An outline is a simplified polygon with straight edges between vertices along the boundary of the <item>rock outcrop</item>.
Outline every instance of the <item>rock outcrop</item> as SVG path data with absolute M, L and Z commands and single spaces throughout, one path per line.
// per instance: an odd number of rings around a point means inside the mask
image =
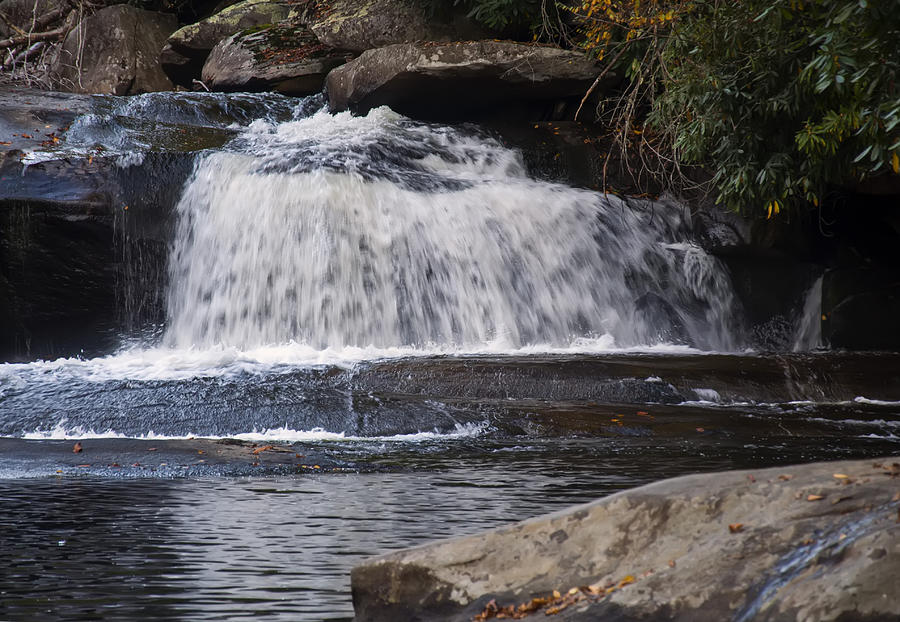
M 306 23 L 322 43 L 331 47 L 358 52 L 393 44 L 423 41 L 449 40 L 453 38 L 464 38 L 477 37 L 482 34 L 474 25 L 461 22 L 451 27 L 438 21 L 427 19 L 422 6 L 418 6 L 407 0 L 319 0 L 310 3 L 311 7 Z
M 245 0 L 227 7 L 211 16 L 198 22 L 183 27 L 172 33 L 162 48 L 161 63 L 164 70 L 175 83 L 190 87 L 192 79 L 200 75 L 201 70 L 212 49 L 222 40 L 248 29 L 270 26 L 292 16 L 291 6 L 284 0 Z
M 227 91 L 242 90 L 246 91 L 271 90 L 293 95 L 308 95 L 320 93 L 328 72 L 352 58 L 351 54 L 322 45 L 312 32 L 304 27 L 285 23 L 247 34 L 238 34 L 219 42 L 212 51 L 202 70 L 202 80 L 209 89 Z
M 349 110 L 361 113 L 378 106 L 387 105 L 401 113 L 422 118 L 464 118 L 478 111 L 498 106 L 502 103 L 524 105 L 528 102 L 547 102 L 562 98 L 582 96 L 600 72 L 595 62 L 578 52 L 551 47 L 499 41 L 473 41 L 475 42 L 397 44 L 366 51 L 356 59 L 328 74 L 326 85 L 330 108 L 334 111 Z
M 66 36 L 52 71 L 60 90 L 78 93 L 128 95 L 172 89 L 173 85 L 162 70 L 159 59 L 159 52 L 168 37 L 177 27 L 175 15 L 145 11 L 123 3 L 105 8 L 86 18 Z
M 128 297 L 131 309 L 139 315 L 157 322 L 160 315 L 159 284 L 165 273 L 165 255 L 170 235 L 168 213 L 180 193 L 181 182 L 189 175 L 193 161 L 191 153 L 151 153 L 142 158 L 141 166 L 122 166 L 117 157 L 104 155 L 103 150 L 66 149 L 66 130 L 78 116 L 99 112 L 94 106 L 98 99 L 89 96 L 17 89 L 0 90 L 0 309 L 0 361 L 106 354 L 113 350 L 132 322 L 122 300 Z M 160 131 L 151 123 L 146 126 L 151 133 Z
M 900 458 L 852 461 L 680 477 L 619 493 L 596 502 L 477 535 L 448 540 L 376 558 L 357 567 L 351 573 L 356 622 L 376 622 L 392 620 L 469 621 L 482 612 L 487 620 L 512 604 L 527 619 L 544 619 L 549 611 L 559 620 L 817 620 L 886 620 L 900 617 L 900 592 L 895 587 L 900 571 Z

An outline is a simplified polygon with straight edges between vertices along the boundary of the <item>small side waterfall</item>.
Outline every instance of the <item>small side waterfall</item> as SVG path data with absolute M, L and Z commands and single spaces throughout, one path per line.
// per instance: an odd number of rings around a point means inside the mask
M 689 230 L 678 208 L 646 202 L 635 208 L 613 197 L 527 178 L 519 155 L 493 140 L 444 127 L 415 123 L 382 107 L 363 117 L 320 113 L 285 123 L 255 121 L 227 150 L 208 153 L 198 163 L 177 208 L 179 221 L 170 260 L 169 322 L 164 342 L 173 347 L 254 346 L 295 342 L 318 348 L 413 346 L 467 351 L 491 344 L 502 349 L 530 346 L 567 347 L 588 339 L 616 348 L 679 342 L 708 350 L 733 350 L 739 345 L 730 280 L 719 262 L 688 242 Z
M 813 350 L 822 345 L 821 341 L 821 306 L 823 277 L 819 276 L 807 292 L 803 307 L 797 326 L 792 346 L 792 351 L 796 352 Z

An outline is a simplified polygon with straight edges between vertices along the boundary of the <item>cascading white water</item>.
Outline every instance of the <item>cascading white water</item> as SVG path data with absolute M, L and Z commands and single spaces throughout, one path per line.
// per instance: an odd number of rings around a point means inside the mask
M 170 260 L 169 321 L 165 342 L 172 347 L 253 346 L 297 342 L 317 348 L 414 346 L 472 350 L 491 342 L 510 349 L 535 344 L 561 348 L 585 339 L 603 340 L 609 347 L 629 347 L 675 341 L 706 349 L 731 350 L 735 348 L 733 302 L 728 277 L 717 261 L 687 242 L 680 209 L 659 205 L 633 209 L 615 198 L 527 178 L 519 155 L 493 140 L 412 122 L 382 107 L 363 117 L 321 113 L 288 123 L 253 122 L 230 150 L 206 154 L 198 163 L 177 208 L 179 221 Z
M 797 352 L 812 350 L 821 346 L 821 309 L 823 276 L 819 276 L 807 292 L 802 310 L 796 326 L 792 347 L 792 351 Z

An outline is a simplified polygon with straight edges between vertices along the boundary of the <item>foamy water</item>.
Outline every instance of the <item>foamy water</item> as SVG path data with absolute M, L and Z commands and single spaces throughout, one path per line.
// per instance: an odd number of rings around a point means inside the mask
M 350 435 L 340 432 L 331 432 L 318 427 L 307 430 L 296 430 L 284 427 L 217 436 L 198 434 L 168 435 L 149 432 L 137 435 L 128 435 L 113 430 L 97 431 L 79 426 L 68 427 L 63 421 L 48 429 L 27 432 L 18 437 L 27 440 L 62 440 L 131 439 L 149 441 L 182 440 L 202 439 L 213 440 L 233 439 L 254 442 L 308 443 L 327 442 L 390 442 L 411 443 L 446 440 L 475 437 L 484 433 L 487 428 L 487 423 L 457 424 L 453 430 L 443 432 L 436 430 L 402 434 L 375 436 L 362 436 Z
M 324 352 L 351 349 L 477 352 L 501 345 L 506 352 L 534 346 L 564 350 L 583 340 L 602 342 L 608 349 L 680 344 L 707 350 L 732 351 L 737 345 L 740 326 L 727 273 L 717 261 L 689 241 L 689 228 L 677 207 L 627 206 L 617 198 L 528 178 L 519 154 L 490 139 L 417 123 L 381 107 L 362 117 L 322 112 L 287 123 L 253 122 L 227 150 L 204 155 L 199 161 L 177 208 L 178 224 L 171 253 L 168 320 L 164 343 L 179 348 L 237 347 L 246 352 L 261 345 L 296 342 Z

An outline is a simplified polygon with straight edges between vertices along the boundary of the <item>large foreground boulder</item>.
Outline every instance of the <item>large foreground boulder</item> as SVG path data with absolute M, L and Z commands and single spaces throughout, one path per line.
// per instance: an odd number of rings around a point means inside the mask
M 551 101 L 555 99 L 583 95 L 600 72 L 595 62 L 578 52 L 543 46 L 499 41 L 474 41 L 474 42 L 398 44 L 367 51 L 349 63 L 332 71 L 328 76 L 326 86 L 330 108 L 334 111 L 351 110 L 361 114 L 376 106 L 387 105 L 402 113 L 420 118 L 463 118 L 470 113 L 487 108 L 503 108 L 502 104 L 522 105 L 530 101 Z
M 169 35 L 178 26 L 174 15 L 147 11 L 123 4 L 105 8 L 86 18 L 67 35 L 52 71 L 60 90 L 78 93 L 129 95 L 172 89 L 173 85 L 162 70 L 159 59 L 159 52 Z
M 851 461 L 682 477 L 619 493 L 596 502 L 477 535 L 449 540 L 376 558 L 353 569 L 352 585 L 356 622 L 399 620 L 468 621 L 505 617 L 544 619 L 555 612 L 555 620 L 666 620 L 867 621 L 900 619 L 900 521 L 900 457 L 883 460 Z
M 273 90 L 292 95 L 309 95 L 321 92 L 326 76 L 330 70 L 344 63 L 352 57 L 349 53 L 331 48 L 321 43 L 312 32 L 304 27 L 285 23 L 247 34 L 237 34 L 218 43 L 211 53 L 202 70 L 202 80 L 207 87 L 213 90 L 238 91 Z

